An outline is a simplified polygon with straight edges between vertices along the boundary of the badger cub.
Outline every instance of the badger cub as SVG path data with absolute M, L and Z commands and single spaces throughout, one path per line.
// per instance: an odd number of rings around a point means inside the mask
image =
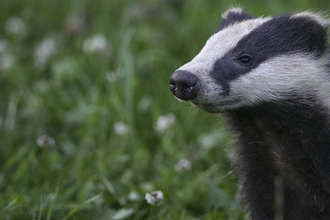
M 282 219 L 294 220 L 330 219 L 330 54 L 327 47 L 327 28 L 330 22 L 321 15 L 308 12 L 272 17 L 254 17 L 245 13 L 239 8 L 234 8 L 224 12 L 221 26 L 207 41 L 205 46 L 195 58 L 175 71 L 170 78 L 170 90 L 177 99 L 190 102 L 202 110 L 213 113 L 222 113 L 237 134 L 237 161 L 241 184 L 242 198 L 249 211 L 251 218 L 259 220 Z

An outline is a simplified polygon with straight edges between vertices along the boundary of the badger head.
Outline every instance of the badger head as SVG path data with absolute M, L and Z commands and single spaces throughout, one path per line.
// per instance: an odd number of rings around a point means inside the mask
M 330 81 L 325 69 L 329 69 L 329 63 L 327 55 L 327 27 L 329 22 L 320 15 L 309 12 L 273 17 L 266 17 L 258 18 L 246 14 L 238 7 L 227 11 L 222 15 L 223 21 L 220 27 L 207 41 L 204 47 L 195 58 L 175 71 L 170 78 L 170 90 L 176 98 L 183 101 L 189 101 L 198 107 L 209 112 L 221 112 L 234 109 L 248 107 L 265 102 L 276 102 L 290 99 L 294 97 L 302 98 L 311 94 L 316 95 L 323 80 Z

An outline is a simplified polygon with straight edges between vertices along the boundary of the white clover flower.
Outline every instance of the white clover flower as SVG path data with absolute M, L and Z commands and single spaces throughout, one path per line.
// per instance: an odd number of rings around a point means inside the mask
M 49 38 L 44 38 L 36 47 L 34 53 L 34 63 L 36 67 L 43 67 L 48 61 L 56 52 L 57 50 L 55 41 Z
M 5 24 L 5 30 L 8 35 L 24 36 L 26 34 L 27 28 L 26 24 L 21 18 L 14 16 L 13 16 L 9 18 Z
M 144 96 L 143 96 L 139 102 L 138 105 L 138 110 L 141 112 L 145 112 L 150 109 L 150 108 L 152 104 L 152 97 L 148 95 Z
M 162 204 L 164 197 L 162 191 L 158 190 L 159 191 L 155 191 L 150 193 L 146 193 L 145 198 L 148 203 L 154 205 L 160 206 Z
M 178 173 L 182 173 L 190 170 L 191 168 L 191 162 L 189 160 L 185 159 L 182 159 L 175 164 L 175 169 Z
M 117 73 L 113 71 L 109 71 L 107 72 L 106 73 L 106 78 L 109 82 L 113 83 L 111 82 L 115 82 L 117 81 L 119 77 Z
M 0 70 L 8 70 L 12 67 L 13 67 L 15 63 L 15 59 L 12 55 L 8 54 L 3 54 L 5 55 L 0 56 Z
M 83 44 L 83 51 L 87 54 L 99 54 L 107 56 L 110 55 L 111 51 L 111 46 L 110 44 L 104 35 L 100 34 L 98 34 L 94 36 L 86 39 Z
M 139 194 L 135 191 L 130 191 L 130 192 L 127 197 L 129 201 L 139 201 L 141 199 Z
M 162 133 L 166 132 L 175 122 L 176 119 L 175 118 L 174 114 L 171 113 L 166 115 L 161 115 L 158 119 L 156 125 L 156 130 Z
M 200 136 L 198 141 L 202 148 L 206 149 L 210 149 L 214 147 L 218 144 L 218 135 L 216 135 L 212 133 L 205 133 L 207 134 L 203 134 Z
M 129 130 L 129 128 L 126 123 L 122 122 L 117 122 L 114 126 L 115 133 L 118 135 L 122 136 L 128 134 Z
M 37 142 L 36 142 L 39 147 L 51 147 L 55 145 L 55 141 L 54 138 L 53 138 L 46 134 L 43 135 L 39 137 L 38 136 Z

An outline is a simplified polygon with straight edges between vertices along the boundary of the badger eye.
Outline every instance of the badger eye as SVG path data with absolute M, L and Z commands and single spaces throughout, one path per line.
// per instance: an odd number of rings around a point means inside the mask
M 237 61 L 242 65 L 251 65 L 253 60 L 251 55 L 247 54 L 244 54 L 237 58 Z

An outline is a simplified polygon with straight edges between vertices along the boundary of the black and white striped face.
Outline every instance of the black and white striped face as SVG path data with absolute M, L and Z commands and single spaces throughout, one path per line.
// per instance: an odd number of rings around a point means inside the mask
M 327 31 L 328 21 L 320 15 L 307 12 L 276 17 L 255 18 L 242 12 L 241 8 L 233 8 L 223 14 L 223 22 L 218 31 L 209 38 L 204 47 L 196 57 L 173 73 L 170 79 L 170 88 L 175 97 L 181 100 L 190 101 L 199 108 L 209 112 L 222 112 L 228 110 L 252 106 L 264 102 L 271 102 L 288 99 L 306 94 L 312 94 L 319 95 L 318 88 L 322 81 L 329 80 L 329 74 L 325 74 L 325 69 L 329 62 L 326 51 Z

